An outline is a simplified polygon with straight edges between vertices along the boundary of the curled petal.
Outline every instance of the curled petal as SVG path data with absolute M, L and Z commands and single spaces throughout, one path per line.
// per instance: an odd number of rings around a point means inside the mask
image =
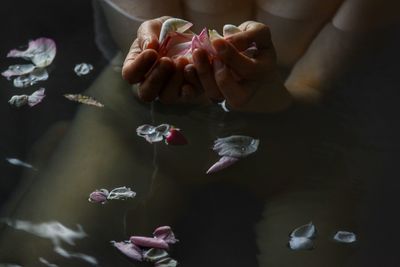
M 130 242 L 126 241 L 117 242 L 115 241 L 111 241 L 112 245 L 115 247 L 122 253 L 128 257 L 134 260 L 138 261 L 142 261 L 143 259 L 143 253 L 141 249 L 135 245 Z
M 215 30 L 209 30 L 208 35 L 209 33 L 209 38 L 211 42 L 217 39 L 220 39 L 224 37 L 222 36 Z
M 46 70 L 46 69 L 37 68 L 29 74 L 20 76 L 16 78 L 13 80 L 13 84 L 15 87 L 22 88 L 30 86 L 36 84 L 37 82 L 47 80 L 49 77 L 48 73 Z
M 26 168 L 35 169 L 31 164 L 27 163 L 16 158 L 6 158 L 7 161 L 11 164 L 17 166 L 21 166 Z
M 343 231 L 339 231 L 334 235 L 333 239 L 338 242 L 343 243 L 351 243 L 356 242 L 357 239 L 355 234 L 353 232 Z
M 107 199 L 107 198 L 109 194 L 108 190 L 104 189 L 99 189 L 101 190 L 96 190 L 89 195 L 89 201 L 95 203 L 99 203 L 103 204 L 106 203 Z
M 302 237 L 311 239 L 315 237 L 316 233 L 316 229 L 315 225 L 311 222 L 310 223 L 303 225 L 293 230 L 291 234 L 290 233 L 290 237 Z
M 289 241 L 289 245 L 290 249 L 295 250 L 309 250 L 314 248 L 314 245 L 312 240 L 308 238 L 302 237 L 291 237 Z
M 226 168 L 232 165 L 239 160 L 238 158 L 226 156 L 222 156 L 219 161 L 214 164 L 208 169 L 206 173 L 209 174 L 217 172 Z
M 35 68 L 36 67 L 32 64 L 22 64 L 20 65 L 13 65 L 9 66 L 7 70 L 3 72 L 2 71 L 2 76 L 9 78 L 13 76 L 17 76 L 24 75 L 31 73 Z
M 158 126 L 157 125 L 154 130 L 159 133 L 163 135 L 164 136 L 166 136 L 169 132 L 170 128 L 171 130 L 171 125 L 167 124 L 162 124 Z
M 223 26 L 223 35 L 224 37 L 237 33 L 242 31 L 236 26 L 231 24 L 227 24 Z
M 89 74 L 92 69 L 93 71 L 93 65 L 86 63 L 79 63 L 81 64 L 77 64 L 74 68 L 74 72 L 79 76 L 83 76 Z
M 146 141 L 150 143 L 153 143 L 162 141 L 164 139 L 164 135 L 162 133 L 158 132 L 154 132 L 152 133 L 151 133 L 145 136 Z
M 104 105 L 92 97 L 79 94 L 66 94 L 63 96 L 69 100 L 77 102 L 88 105 L 99 107 L 104 107 Z
M 234 135 L 229 137 L 223 138 L 218 138 L 214 143 L 213 150 L 221 156 L 225 156 L 238 158 L 242 158 L 247 156 L 255 152 L 258 148 L 259 140 L 252 137 L 246 136 Z
M 144 261 L 145 260 L 151 262 L 157 262 L 169 256 L 169 254 L 163 249 L 152 248 L 148 250 L 143 254 Z
M 176 239 L 174 234 L 170 226 L 163 226 L 156 228 L 153 233 L 153 236 L 156 238 L 162 239 L 169 244 L 174 244 L 179 241 Z
M 134 198 L 136 195 L 136 193 L 131 190 L 131 189 L 124 186 L 125 187 L 119 187 L 114 189 L 110 191 L 109 196 L 108 194 L 107 199 L 112 200 L 117 199 L 121 199 Z
M 190 29 L 193 25 L 193 24 L 187 21 L 181 19 L 175 18 L 170 18 L 165 21 L 162 25 L 160 32 L 159 38 L 159 42 L 162 43 L 168 34 L 172 32 L 177 32 L 182 33 Z
M 176 267 L 178 264 L 179 263 L 175 260 L 169 257 L 162 259 L 158 261 L 155 263 L 155 267 Z
M 56 46 L 55 42 L 51 39 L 47 38 L 39 38 L 29 42 L 28 49 L 24 51 L 16 50 L 11 50 L 7 55 L 7 57 L 20 57 L 25 59 L 30 60 L 38 67 L 45 67 L 51 64 L 55 57 L 56 53 Z
M 134 244 L 141 247 L 157 248 L 162 249 L 168 249 L 169 247 L 168 243 L 165 240 L 151 237 L 133 236 L 131 238 L 130 236 L 130 241 Z
M 146 124 L 144 125 L 139 126 L 136 130 L 137 135 L 143 137 L 154 132 L 155 127 L 151 125 Z
M 45 90 L 46 89 L 42 88 L 32 93 L 28 98 L 28 104 L 31 108 L 32 107 L 38 104 L 42 101 L 45 96 Z
M 11 99 L 7 102 L 11 105 L 13 105 L 19 108 L 20 107 L 25 105 L 29 102 L 28 101 L 29 96 L 27 95 L 15 95 L 11 97 Z
M 188 142 L 184 135 L 181 133 L 179 129 L 173 128 L 168 132 L 168 133 L 165 140 L 167 144 L 176 145 L 186 145 Z

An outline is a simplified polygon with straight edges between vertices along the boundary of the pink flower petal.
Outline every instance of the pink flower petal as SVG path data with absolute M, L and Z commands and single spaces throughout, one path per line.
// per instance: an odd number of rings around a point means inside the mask
M 45 90 L 46 89 L 42 88 L 32 93 L 28 98 L 28 104 L 31 108 L 32 107 L 40 103 L 46 95 L 45 94 Z
M 230 166 L 239 160 L 240 159 L 232 157 L 226 156 L 224 156 L 220 158 L 220 160 L 213 165 L 208 169 L 206 173 L 209 174 L 222 170 Z
M 115 247 L 122 253 L 128 257 L 134 260 L 138 261 L 142 261 L 143 259 L 143 253 L 141 249 L 135 245 L 129 242 L 122 241 L 120 242 L 111 241 L 111 242 L 113 245 Z
M 166 138 L 165 140 L 166 144 L 175 145 L 186 145 L 188 142 L 184 135 L 181 133 L 179 129 L 173 128 L 171 130 L 170 128 L 168 135 L 167 133 Z
M 47 38 L 39 38 L 29 42 L 28 49 L 24 51 L 17 50 L 15 49 L 10 51 L 7 55 L 7 57 L 20 57 L 25 59 L 30 60 L 38 67 L 45 67 L 51 64 L 55 57 L 56 53 L 56 46 L 55 42 L 51 39 Z
M 136 236 L 132 236 L 131 238 L 130 236 L 130 241 L 134 244 L 141 247 L 159 248 L 162 249 L 168 249 L 169 247 L 168 243 L 162 239 L 155 238 L 149 237 Z
M 108 190 L 104 189 L 99 189 L 101 190 L 96 190 L 89 195 L 89 201 L 95 203 L 99 203 L 103 204 L 107 202 L 107 198 L 109 194 Z
M 179 241 L 176 239 L 171 227 L 167 226 L 161 226 L 154 230 L 153 235 L 156 238 L 162 239 L 169 244 L 174 244 Z

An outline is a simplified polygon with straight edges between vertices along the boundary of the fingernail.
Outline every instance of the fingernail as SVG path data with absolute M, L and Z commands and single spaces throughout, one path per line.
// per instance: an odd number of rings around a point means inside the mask
M 216 59 L 213 61 L 213 65 L 215 72 L 217 72 L 223 68 L 224 68 L 224 64 L 218 59 Z

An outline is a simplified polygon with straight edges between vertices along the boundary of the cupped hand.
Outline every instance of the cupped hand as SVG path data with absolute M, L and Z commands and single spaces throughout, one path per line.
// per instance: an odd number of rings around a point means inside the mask
M 196 103 L 200 101 L 201 89 L 196 75 L 190 66 L 186 68 L 189 62 L 186 58 L 180 58 L 173 60 L 168 57 L 162 57 L 158 52 L 160 44 L 158 39 L 163 22 L 170 18 L 166 16 L 143 22 L 138 30 L 137 35 L 123 64 L 122 73 L 123 78 L 132 84 L 139 83 L 137 95 L 141 100 L 148 102 L 158 99 L 165 104 L 188 103 Z
M 261 23 L 249 21 L 239 25 L 240 32 L 213 41 L 213 45 L 217 52 L 217 55 L 211 65 L 207 59 L 207 55 L 204 50 L 200 49 L 193 52 L 193 60 L 201 83 L 205 90 L 208 97 L 219 101 L 225 99 L 229 108 L 239 111 L 252 112 L 276 112 L 284 110 L 288 108 L 292 101 L 291 97 L 279 75 L 276 60 L 276 54 L 271 39 L 271 35 L 268 27 Z M 257 49 L 255 54 L 251 56 L 245 50 L 256 45 Z

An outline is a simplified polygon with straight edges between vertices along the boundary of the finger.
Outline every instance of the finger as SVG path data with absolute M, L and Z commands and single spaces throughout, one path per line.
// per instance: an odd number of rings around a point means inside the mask
M 197 72 L 194 65 L 192 64 L 187 64 L 184 69 L 184 77 L 185 81 L 191 85 L 195 89 L 198 94 L 200 94 L 203 90 L 200 79 L 199 78 L 197 74 Z
M 250 79 L 259 75 L 261 70 L 262 70 L 256 60 L 252 59 L 241 53 L 230 43 L 223 39 L 218 39 L 213 41 L 213 45 L 217 52 L 217 54 L 220 60 L 241 77 L 248 78 Z
M 224 39 L 231 43 L 236 49 L 240 51 L 244 51 L 255 43 L 259 49 L 267 49 L 273 47 L 272 45 L 270 29 L 264 24 L 252 21 L 248 21 L 238 26 L 243 32 L 236 33 L 229 36 Z
M 152 49 L 148 49 L 140 53 L 134 52 L 136 51 L 131 51 L 128 55 L 122 68 L 122 77 L 130 83 L 134 83 L 141 82 L 149 71 L 153 66 L 156 62 L 158 58 L 158 53 Z
M 192 103 L 196 97 L 196 90 L 193 85 L 189 84 L 184 84 L 181 89 L 181 93 L 180 97 L 179 102 L 183 104 Z
M 196 49 L 193 53 L 193 60 L 199 79 L 207 97 L 214 101 L 218 101 L 223 99 L 223 95 L 219 90 L 218 86 L 215 80 L 212 66 L 209 61 L 207 52 L 202 49 Z
M 253 94 L 253 92 L 245 88 L 234 80 L 234 76 L 229 68 L 218 59 L 214 61 L 213 66 L 214 70 L 214 74 L 216 82 L 220 90 L 224 96 L 227 102 L 231 107 L 235 109 L 239 109 L 243 107 L 251 98 Z
M 142 23 L 138 30 L 137 35 L 139 42 L 139 47 L 143 50 L 149 48 L 153 49 L 158 50 L 159 44 L 158 40 L 163 22 L 170 18 L 169 16 L 166 16 L 162 17 L 151 20 L 146 21 Z
M 138 95 L 140 99 L 147 102 L 152 101 L 158 96 L 161 90 L 168 81 L 175 68 L 173 62 L 168 58 L 161 58 L 156 66 L 147 77 L 140 86 L 138 91 Z
M 181 88 L 183 84 L 184 78 L 183 70 L 185 66 L 188 62 L 187 59 L 181 58 L 176 61 L 175 68 L 175 70 L 165 87 L 161 90 L 159 97 L 160 97 L 160 101 L 165 104 L 173 104 L 177 102 L 180 97 L 181 92 Z

